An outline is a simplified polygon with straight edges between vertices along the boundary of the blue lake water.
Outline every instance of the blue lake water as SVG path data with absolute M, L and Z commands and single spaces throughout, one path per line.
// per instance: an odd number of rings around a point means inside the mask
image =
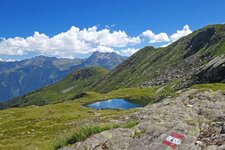
M 127 110 L 132 108 L 143 107 L 143 105 L 141 104 L 136 103 L 132 103 L 132 102 L 125 99 L 111 99 L 109 100 L 105 100 L 96 102 L 89 104 L 85 105 L 88 107 L 95 109 L 122 109 Z

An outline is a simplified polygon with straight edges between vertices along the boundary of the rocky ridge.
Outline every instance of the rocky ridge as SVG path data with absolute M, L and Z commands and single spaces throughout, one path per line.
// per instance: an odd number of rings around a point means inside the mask
M 92 88 L 98 92 L 104 93 L 121 88 L 134 87 L 138 87 L 142 86 L 149 87 L 159 85 L 175 84 L 175 88 L 178 89 L 186 88 L 197 83 L 211 83 L 220 82 L 224 80 L 224 71 L 223 67 L 225 48 L 225 27 L 224 23 L 219 25 L 210 25 L 196 31 L 180 39 L 166 47 L 155 48 L 150 46 L 141 49 L 130 57 L 117 67 L 111 71 L 108 75 L 94 85 Z M 211 63 L 218 59 L 222 59 L 218 63 L 223 63 L 218 66 L 214 66 L 213 68 L 205 70 L 201 70 L 202 68 L 209 67 Z M 211 77 L 216 75 L 220 77 L 218 79 Z M 196 76 L 197 74 L 197 79 L 193 80 Z

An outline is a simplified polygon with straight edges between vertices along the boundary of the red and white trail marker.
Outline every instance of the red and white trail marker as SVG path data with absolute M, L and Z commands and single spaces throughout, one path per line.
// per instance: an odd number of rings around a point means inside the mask
M 183 135 L 173 132 L 163 141 L 163 145 L 164 144 L 173 148 L 174 149 L 176 149 L 177 146 L 180 145 L 184 137 Z

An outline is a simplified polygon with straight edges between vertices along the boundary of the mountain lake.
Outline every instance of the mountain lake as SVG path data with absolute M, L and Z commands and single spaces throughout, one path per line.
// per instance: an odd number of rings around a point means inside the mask
M 110 99 L 108 100 L 104 100 L 88 104 L 84 105 L 87 107 L 100 110 L 101 109 L 119 109 L 128 110 L 132 108 L 144 107 L 145 106 L 148 104 L 148 101 L 142 100 L 136 100 L 120 99 Z

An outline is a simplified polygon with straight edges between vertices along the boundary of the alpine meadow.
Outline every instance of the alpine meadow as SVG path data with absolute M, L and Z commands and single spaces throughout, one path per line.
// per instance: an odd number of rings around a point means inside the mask
M 1 24 L 0 28 L 0 149 L 5 150 L 166 150 L 170 149 L 185 150 L 225 150 L 225 15 L 224 2 L 198 1 L 190 0 L 186 2 L 176 0 L 171 2 L 161 0 L 156 2 L 151 0 L 129 1 L 86 1 L 55 0 L 53 4 L 50 0 L 31 1 L 26 0 L 18 1 L 3 1 L 0 7 Z

